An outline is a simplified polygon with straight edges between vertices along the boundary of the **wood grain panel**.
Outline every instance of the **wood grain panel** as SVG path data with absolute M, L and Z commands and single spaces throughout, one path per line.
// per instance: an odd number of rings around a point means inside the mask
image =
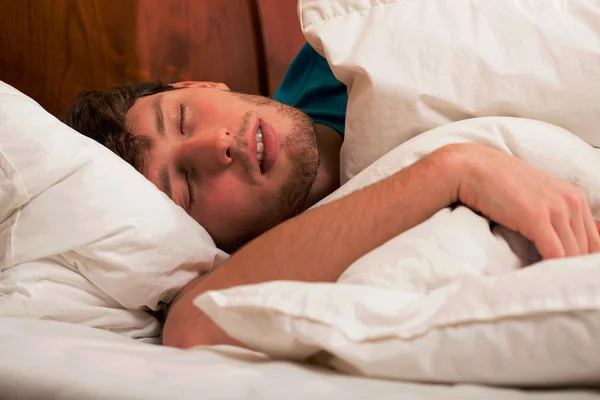
M 289 65 L 305 41 L 304 37 L 301 30 L 297 12 L 297 0 L 256 0 L 257 2 L 260 15 L 265 55 L 266 59 L 266 71 L 268 75 L 268 81 L 269 91 L 271 95 L 273 94 L 280 84 Z
M 136 32 L 134 16 L 138 1 L 127 0 L 0 0 L 0 78 L 34 98 L 48 110 L 55 114 L 63 111 L 81 87 L 96 88 L 105 87 L 117 81 L 136 79 L 137 73 L 134 44 L 130 39 Z
M 187 80 L 204 80 L 224 82 L 233 90 L 253 94 L 259 93 L 259 77 L 256 38 L 256 33 L 252 21 L 251 0 L 145 0 L 140 2 L 138 17 L 138 41 L 137 46 L 142 67 L 142 75 L 144 79 L 160 79 L 168 81 Z
M 209 80 L 226 82 L 234 90 L 252 93 L 259 93 L 259 80 L 256 37 L 251 11 L 252 0 L 0 0 L 0 78 L 34 98 L 52 113 L 59 114 L 67 108 L 81 88 L 92 89 L 105 88 L 120 82 L 160 79 L 164 81 L 187 80 Z

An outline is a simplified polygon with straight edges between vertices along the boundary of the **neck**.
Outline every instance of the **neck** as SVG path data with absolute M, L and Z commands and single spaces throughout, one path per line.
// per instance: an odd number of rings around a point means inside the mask
M 317 144 L 319 150 L 320 164 L 315 181 L 306 200 L 304 209 L 307 209 L 340 187 L 340 183 L 339 177 L 340 175 L 340 151 L 343 140 L 341 135 L 332 128 L 316 123 L 315 128 Z

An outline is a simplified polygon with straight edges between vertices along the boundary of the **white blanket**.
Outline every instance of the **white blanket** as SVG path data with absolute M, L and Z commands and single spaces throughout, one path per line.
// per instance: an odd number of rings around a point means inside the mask
M 346 135 L 342 152 L 342 179 L 344 183 L 382 156 L 410 138 L 445 124 L 474 117 L 509 116 L 535 119 L 565 128 L 595 146 L 600 146 L 597 129 L 600 124 L 600 3 L 596 0 L 502 0 L 299 0 L 299 9 L 302 28 L 309 43 L 327 59 L 336 77 L 348 87 L 349 97 L 346 118 Z
M 443 209 L 424 223 L 393 239 L 354 263 L 341 278 L 339 282 L 399 287 L 410 291 L 423 291 L 432 290 L 445 284 L 462 275 L 494 275 L 530 265 L 540 259 L 534 245 L 523 237 L 499 225 L 491 229 L 489 220 L 463 206 Z M 385 156 L 323 202 L 328 202 L 389 175 L 411 164 L 422 156 L 451 143 L 481 143 L 513 155 L 536 167 L 564 180 L 578 185 L 586 192 L 595 218 L 600 220 L 600 152 L 568 131 L 546 123 L 518 118 L 498 117 L 488 117 L 467 120 L 446 125 L 416 137 Z
M 526 268 L 519 268 L 539 259 L 534 247 L 522 237 L 501 227 L 491 229 L 488 220 L 463 207 L 441 211 L 424 223 L 398 236 L 356 261 L 335 284 L 313 284 L 285 281 L 240 287 L 203 294 L 195 303 L 231 336 L 273 356 L 299 358 L 313 357 L 320 362 L 346 372 L 378 377 L 435 382 L 462 382 L 513 385 L 549 385 L 591 383 L 600 379 L 600 361 L 597 338 L 600 334 L 600 255 L 541 262 Z M 483 143 L 512 154 L 554 175 L 578 184 L 586 191 L 595 216 L 600 216 L 600 155 L 597 150 L 567 131 L 545 123 L 523 119 L 499 117 L 475 119 L 450 124 L 414 138 L 380 159 L 323 202 L 328 202 L 383 178 L 447 143 L 466 142 Z

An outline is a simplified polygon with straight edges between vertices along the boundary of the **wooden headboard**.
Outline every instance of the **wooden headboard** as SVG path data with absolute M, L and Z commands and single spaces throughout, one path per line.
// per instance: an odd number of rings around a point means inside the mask
M 203 80 L 225 82 L 232 90 L 246 93 L 269 95 L 277 88 L 289 63 L 304 42 L 296 13 L 297 0 L 0 0 L 0 78 L 33 98 L 54 115 L 62 113 L 72 102 L 80 89 L 95 89 L 106 88 L 116 83 L 155 80 L 170 82 L 185 80 Z

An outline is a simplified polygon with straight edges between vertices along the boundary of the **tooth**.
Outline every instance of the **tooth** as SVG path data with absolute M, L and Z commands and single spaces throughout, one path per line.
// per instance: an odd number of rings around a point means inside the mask
M 260 142 L 258 142 L 257 145 L 257 152 L 259 153 L 263 153 L 264 149 L 264 144 Z
M 262 153 L 258 153 L 257 156 L 257 158 L 259 162 L 263 160 L 263 155 Z

